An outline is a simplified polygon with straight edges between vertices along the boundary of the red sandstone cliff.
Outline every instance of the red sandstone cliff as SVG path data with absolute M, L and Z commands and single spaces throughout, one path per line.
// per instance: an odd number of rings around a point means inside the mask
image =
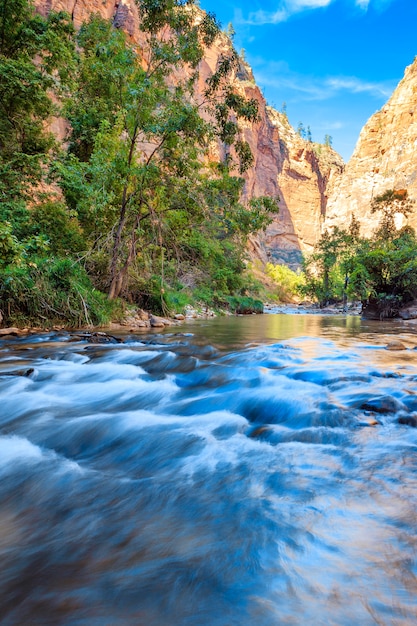
M 259 122 L 245 124 L 243 128 L 244 137 L 250 144 L 254 158 L 254 166 L 246 175 L 245 197 L 268 195 L 279 199 L 280 211 L 265 233 L 252 241 L 252 253 L 264 261 L 271 260 L 276 262 L 299 263 L 302 251 L 310 250 L 319 237 L 327 202 L 327 185 L 343 171 L 343 161 L 334 151 L 304 140 L 291 127 L 286 117 L 268 106 L 260 90 L 256 84 L 250 67 L 243 62 L 233 79 L 235 87 L 249 98 L 256 98 L 259 108 Z M 79 27 L 92 13 L 98 13 L 129 33 L 133 40 L 140 44 L 141 40 L 138 11 L 134 0 L 34 0 L 38 10 L 44 14 L 51 10 L 64 10 L 71 15 L 75 26 Z M 216 70 L 220 56 L 230 50 L 231 42 L 226 35 L 220 34 L 214 46 L 207 51 L 200 68 L 200 89 L 204 88 L 206 78 Z M 62 136 L 59 120 L 54 125 L 54 130 Z

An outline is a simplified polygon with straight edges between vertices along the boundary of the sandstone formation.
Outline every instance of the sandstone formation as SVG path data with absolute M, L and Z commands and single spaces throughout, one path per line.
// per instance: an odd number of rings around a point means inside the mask
M 327 184 L 342 173 L 344 165 L 342 158 L 330 148 L 304 140 L 291 126 L 285 114 L 279 112 L 268 106 L 255 80 L 250 66 L 242 61 L 233 79 L 234 88 L 249 99 L 255 99 L 258 104 L 259 120 L 255 123 L 243 122 L 241 126 L 244 138 L 249 143 L 254 159 L 254 165 L 247 173 L 244 193 L 247 199 L 265 195 L 278 199 L 279 212 L 265 232 L 251 240 L 251 256 L 266 261 L 286 263 L 295 267 L 299 265 L 302 252 L 310 251 L 319 238 L 327 204 Z M 220 57 L 230 52 L 231 42 L 226 35 L 220 34 L 214 46 L 207 50 L 200 67 L 199 88 L 203 93 L 206 79 L 216 70 Z M 217 156 L 221 154 L 222 146 L 217 146 Z
M 35 0 L 34 5 L 41 14 L 45 15 L 52 11 L 64 11 L 70 15 L 74 24 L 75 28 L 79 28 L 84 21 L 88 20 L 91 14 L 95 13 L 99 14 L 106 19 L 111 19 L 116 27 L 124 29 L 130 36 L 134 37 L 139 31 L 139 23 L 138 12 L 134 0 Z
M 302 251 L 311 250 L 320 235 L 321 225 L 326 212 L 327 196 L 327 186 L 343 170 L 343 162 L 340 156 L 329 148 L 308 142 L 301 138 L 290 125 L 286 116 L 269 107 L 255 81 L 250 67 L 243 61 L 233 80 L 235 87 L 249 98 L 256 98 L 259 108 L 259 122 L 244 125 L 243 134 L 250 145 L 255 159 L 254 167 L 247 173 L 245 191 L 246 198 L 263 195 L 279 198 L 279 212 L 264 234 L 252 240 L 251 250 L 253 256 L 265 261 L 284 262 L 296 266 L 300 260 Z M 34 0 L 38 10 L 44 14 L 52 10 L 63 10 L 71 15 L 76 29 L 93 13 L 98 13 L 104 18 L 113 20 L 114 26 L 125 29 L 136 43 L 141 44 L 141 35 L 137 8 L 134 0 Z M 207 77 L 215 71 L 220 57 L 230 50 L 231 40 L 224 34 L 220 34 L 214 46 L 208 50 L 201 64 L 199 88 L 202 94 Z M 62 120 L 54 120 L 52 127 L 58 136 L 64 138 L 65 132 Z M 223 148 L 219 146 L 215 149 L 219 153 Z
M 321 229 L 327 206 L 327 186 L 341 175 L 344 165 L 340 156 L 330 148 L 303 140 L 290 125 L 285 115 L 276 111 L 270 107 L 266 107 L 264 119 L 256 143 L 249 139 L 255 158 L 255 166 L 248 176 L 247 186 L 249 195 L 272 195 L 275 188 L 279 199 L 280 212 L 259 240 L 262 259 L 285 263 L 291 266 L 297 266 L 301 259 L 301 252 L 311 251 L 320 236 Z
M 368 121 L 362 131 L 352 158 L 345 167 L 339 155 L 330 148 L 304 141 L 290 125 L 286 116 L 269 107 L 255 81 L 250 67 L 243 61 L 233 80 L 235 87 L 246 96 L 257 100 L 259 108 L 259 122 L 244 125 L 243 134 L 250 145 L 254 156 L 254 166 L 246 176 L 245 194 L 247 199 L 255 196 L 266 195 L 278 198 L 280 210 L 264 234 L 252 239 L 250 247 L 252 256 L 263 261 L 283 262 L 295 267 L 300 260 L 302 252 L 311 250 L 318 239 L 323 228 L 347 225 L 353 213 L 361 223 L 362 234 L 369 235 L 375 227 L 376 217 L 369 212 L 372 198 L 388 189 L 407 189 L 410 197 L 417 200 L 417 59 L 406 70 L 405 75 L 387 104 Z M 44 14 L 51 10 L 64 10 L 71 15 L 75 26 L 79 27 L 93 12 L 113 21 L 116 27 L 123 28 L 140 47 L 142 38 L 136 0 L 34 0 L 38 10 Z M 230 49 L 231 41 L 222 33 L 201 63 L 199 89 L 202 94 L 206 78 L 216 69 L 220 57 Z M 62 138 L 65 134 L 62 120 L 54 120 L 52 128 Z M 417 229 L 417 203 L 416 209 L 408 221 Z M 214 157 L 222 152 L 222 145 L 214 148 Z
M 370 235 L 374 229 L 376 216 L 370 213 L 371 199 L 389 189 L 406 189 L 411 199 L 417 200 L 417 57 L 413 64 L 406 68 L 404 77 L 385 106 L 371 117 L 362 130 L 353 155 L 346 167 L 343 176 L 331 182 L 325 222 L 325 227 L 342 226 L 349 222 L 353 213 L 360 222 L 362 235 Z M 409 221 L 410 225 L 417 229 L 417 203 Z

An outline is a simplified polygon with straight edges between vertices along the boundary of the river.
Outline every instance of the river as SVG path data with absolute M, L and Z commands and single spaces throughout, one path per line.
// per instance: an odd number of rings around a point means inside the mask
M 62 331 L 0 341 L 0 625 L 5 626 L 154 626 L 409 625 L 417 623 L 417 424 L 417 336 L 412 326 L 363 322 L 356 316 L 266 315 L 199 321 L 158 333 L 124 335 L 122 344 L 93 345 Z M 403 341 L 406 351 L 389 351 L 385 346 L 394 339 Z

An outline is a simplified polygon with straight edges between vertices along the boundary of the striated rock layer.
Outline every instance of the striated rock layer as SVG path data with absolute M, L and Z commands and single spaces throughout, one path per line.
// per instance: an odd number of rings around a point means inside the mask
M 417 229 L 417 57 L 413 64 L 406 68 L 404 77 L 385 106 L 371 117 L 362 130 L 353 155 L 346 167 L 343 176 L 331 181 L 325 221 L 325 227 L 344 226 L 349 222 L 353 213 L 360 221 L 362 234 L 370 235 L 375 227 L 376 216 L 370 213 L 370 205 L 373 198 L 388 189 L 406 189 L 409 195 L 416 203 L 413 212 L 408 221 L 411 226 Z

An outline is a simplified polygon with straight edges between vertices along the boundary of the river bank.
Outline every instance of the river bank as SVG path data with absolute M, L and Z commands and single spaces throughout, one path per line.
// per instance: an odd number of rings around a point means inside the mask
M 199 320 L 212 320 L 218 317 L 226 317 L 243 316 L 226 310 L 215 310 L 204 306 L 197 308 L 187 304 L 183 312 L 175 314 L 171 317 L 156 315 L 149 311 L 131 308 L 127 311 L 125 316 L 119 321 L 112 321 L 105 325 L 91 326 L 70 327 L 63 325 L 59 325 L 24 327 L 9 326 L 1 327 L 1 316 L 0 320 L 0 337 L 22 336 L 53 331 L 57 332 L 66 330 L 71 333 L 89 333 L 96 337 L 122 333 L 143 333 L 175 327 L 179 327 L 187 323 Z M 321 308 L 317 304 L 309 303 L 292 304 L 286 303 L 277 304 L 265 303 L 262 312 L 267 315 L 302 315 L 325 316 L 351 316 L 360 317 L 362 312 L 362 306 L 359 302 L 350 303 L 346 313 L 340 303 Z M 408 326 L 412 327 L 417 324 L 417 318 L 405 318 L 392 319 L 391 322 L 404 323 L 404 329 Z M 256 314 L 252 312 L 249 316 Z

